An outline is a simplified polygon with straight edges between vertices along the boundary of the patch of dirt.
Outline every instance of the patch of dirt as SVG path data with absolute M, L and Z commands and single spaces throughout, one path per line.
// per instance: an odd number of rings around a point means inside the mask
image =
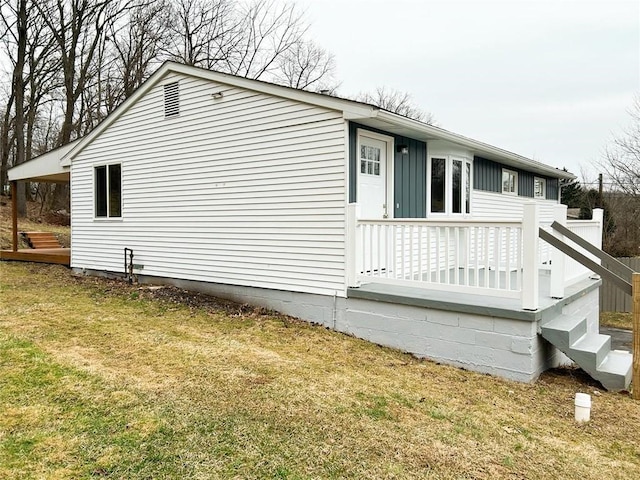
M 193 309 L 204 309 L 208 311 L 212 311 L 223 312 L 230 316 L 249 316 L 253 317 L 268 316 L 281 316 L 277 312 L 261 307 L 257 307 L 247 304 L 241 304 L 201 293 L 181 289 L 171 286 L 152 286 L 141 285 L 136 288 L 142 298 L 158 300 L 170 303 L 183 305 Z

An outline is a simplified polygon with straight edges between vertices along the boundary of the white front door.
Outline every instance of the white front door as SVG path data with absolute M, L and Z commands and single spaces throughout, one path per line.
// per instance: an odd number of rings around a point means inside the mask
M 389 143 L 381 138 L 375 138 L 361 134 L 359 138 L 359 162 L 357 195 L 360 208 L 360 218 L 366 220 L 376 220 L 387 218 L 387 201 L 388 197 L 387 186 L 387 154 Z M 387 246 L 392 244 L 386 238 L 391 234 L 387 228 L 379 225 L 363 225 L 364 241 L 361 248 L 362 260 L 362 272 L 373 275 L 388 275 L 391 258 Z
M 360 216 L 364 219 L 377 219 L 386 218 L 387 214 L 387 142 L 362 135 L 359 138 L 359 148 L 358 193 L 358 203 L 360 206 Z

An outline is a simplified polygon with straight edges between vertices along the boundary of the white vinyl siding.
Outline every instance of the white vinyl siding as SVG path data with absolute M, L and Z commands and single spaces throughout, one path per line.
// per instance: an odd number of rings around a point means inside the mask
M 524 204 L 534 201 L 534 199 L 528 197 L 510 196 L 505 199 L 504 195 L 499 193 L 473 190 L 473 219 L 498 219 L 506 221 L 518 220 L 522 219 Z M 539 206 L 539 217 L 541 222 L 549 224 L 553 221 L 553 207 L 559 203 L 554 200 L 545 200 L 537 199 L 536 202 Z
M 72 267 L 121 272 L 123 268 L 123 250 L 126 246 L 135 252 L 134 263 L 145 266 L 138 274 L 331 295 L 344 292 L 345 212 L 345 150 L 344 121 L 340 112 L 172 73 L 161 81 L 91 143 L 72 161 Z M 94 221 L 92 207 L 93 167 L 114 160 L 122 163 L 122 222 L 102 223 Z M 165 120 L 163 84 L 177 81 L 180 87 L 180 118 L 169 122 Z M 223 91 L 223 98 L 212 99 L 211 92 Z

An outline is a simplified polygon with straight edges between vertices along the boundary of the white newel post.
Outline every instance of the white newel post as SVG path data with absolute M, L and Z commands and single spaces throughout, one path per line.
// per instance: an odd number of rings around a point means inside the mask
M 539 233 L 538 206 L 535 202 L 525 203 L 523 210 L 523 224 L 522 228 L 523 248 L 523 273 L 522 296 L 522 308 L 526 310 L 537 310 L 539 305 L 539 293 L 538 254 Z
M 360 236 L 357 227 L 357 223 L 359 216 L 359 208 L 357 203 L 352 203 L 347 206 L 347 239 L 346 258 L 347 282 L 347 287 L 359 287 L 360 283 L 357 278 L 360 270 L 359 263 L 362 257 L 357 253 L 361 251 L 360 240 Z
M 559 299 L 564 297 L 565 277 L 565 254 L 554 247 L 551 247 L 550 258 L 551 263 L 550 286 L 550 296 L 553 298 Z M 553 220 L 558 223 L 566 227 L 567 221 L 567 206 L 562 204 L 554 205 L 553 212 Z M 564 235 L 554 230 L 553 231 L 553 235 L 560 240 L 564 241 Z
M 592 220 L 598 222 L 599 226 L 599 232 L 597 236 L 597 241 L 595 245 L 597 248 L 602 249 L 603 226 L 604 222 L 604 210 L 600 208 L 597 208 L 592 210 Z M 599 263 L 600 263 L 600 259 L 595 259 Z

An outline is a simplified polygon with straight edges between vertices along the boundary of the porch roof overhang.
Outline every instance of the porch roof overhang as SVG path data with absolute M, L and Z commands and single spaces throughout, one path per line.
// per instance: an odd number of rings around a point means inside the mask
M 9 181 L 36 181 L 60 183 L 68 183 L 70 180 L 70 163 L 64 160 L 67 153 L 77 144 L 78 140 L 68 144 L 34 158 L 26 162 L 16 166 L 8 170 L 8 177 Z
M 427 142 L 435 140 L 442 140 L 469 149 L 476 155 L 510 166 L 542 175 L 564 179 L 573 179 L 577 177 L 571 173 L 545 164 L 514 153 L 435 126 L 429 125 L 385 110 L 380 109 L 374 115 L 357 119 L 358 123 L 385 131 L 394 134 L 408 137 Z

